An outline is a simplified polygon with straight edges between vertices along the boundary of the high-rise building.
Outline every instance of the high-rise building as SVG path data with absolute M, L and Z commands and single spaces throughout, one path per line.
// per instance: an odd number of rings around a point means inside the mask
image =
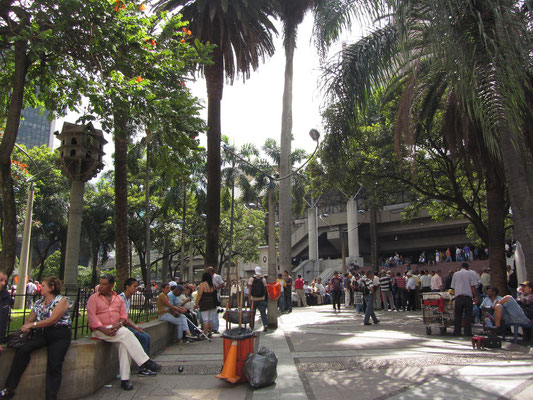
M 18 132 L 17 139 L 17 144 L 24 144 L 27 148 L 31 148 L 45 144 L 46 145 L 52 148 L 54 139 L 53 132 L 55 128 L 55 121 L 50 122 L 48 119 L 49 112 L 45 110 L 41 115 L 41 109 L 31 108 L 25 108 L 22 112 L 23 120 L 21 120 Z

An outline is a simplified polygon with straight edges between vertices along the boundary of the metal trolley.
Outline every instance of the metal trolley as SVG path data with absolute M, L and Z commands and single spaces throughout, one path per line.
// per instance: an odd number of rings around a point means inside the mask
M 450 327 L 454 325 L 454 311 L 453 296 L 447 292 L 429 292 L 425 293 L 422 293 L 423 322 L 426 327 L 426 335 L 432 335 L 432 327 L 439 327 L 441 336 L 445 334 L 447 327 Z

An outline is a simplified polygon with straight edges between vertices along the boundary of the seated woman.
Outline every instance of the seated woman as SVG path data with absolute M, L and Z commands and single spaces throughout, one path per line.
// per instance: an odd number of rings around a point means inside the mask
M 41 288 L 42 298 L 34 303 L 31 313 L 21 328 L 21 332 L 27 332 L 31 329 L 36 331 L 28 342 L 16 350 L 9 374 L 6 381 L 6 388 L 0 391 L 0 398 L 9 398 L 13 397 L 22 375 L 30 361 L 30 354 L 35 350 L 47 346 L 46 393 L 46 400 L 56 399 L 61 383 L 63 362 L 71 341 L 71 321 L 69 311 L 70 306 L 69 299 L 61 295 L 61 281 L 55 277 L 48 277 L 43 282 Z
M 500 333 L 503 331 L 502 322 L 507 325 L 518 324 L 527 327 L 531 327 L 533 323 L 533 316 L 531 313 L 533 306 L 533 283 L 529 281 L 526 281 L 520 284 L 520 289 L 518 293 L 518 301 L 509 295 L 504 297 L 493 305 L 494 310 L 495 326 L 494 333 Z
M 162 290 L 157 299 L 157 308 L 160 321 L 161 320 L 166 321 L 176 326 L 177 330 L 177 342 L 189 342 L 187 335 L 183 340 L 184 332 L 189 335 L 190 335 L 186 318 L 182 315 L 187 311 L 183 307 L 179 307 L 172 305 L 168 295 L 171 289 L 169 283 L 164 283 L 162 286 Z M 176 287 L 175 283 L 173 287 Z

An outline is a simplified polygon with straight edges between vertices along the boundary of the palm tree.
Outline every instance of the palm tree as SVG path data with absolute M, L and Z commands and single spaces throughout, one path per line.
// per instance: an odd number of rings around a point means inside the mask
M 221 135 L 221 117 L 220 106 L 223 93 L 224 77 L 232 83 L 237 73 L 241 73 L 244 78 L 248 78 L 252 69 L 257 69 L 260 60 L 275 53 L 272 38 L 272 32 L 276 32 L 272 22 L 269 18 L 274 12 L 272 0 L 256 0 L 252 1 L 240 0 L 161 0 L 156 3 L 156 8 L 160 10 L 178 10 L 188 22 L 193 35 L 202 42 L 209 42 L 214 45 L 212 64 L 204 67 L 208 98 L 208 156 L 207 165 L 208 173 L 207 196 L 207 230 L 205 263 L 216 268 L 218 264 L 218 244 L 220 216 L 221 157 L 220 153 Z
M 409 3 L 409 9 L 401 2 L 392 5 L 392 15 L 387 24 L 359 42 L 345 49 L 342 61 L 329 71 L 333 76 L 329 86 L 348 108 L 364 105 L 369 92 L 389 82 L 391 77 L 401 77 L 404 90 L 399 105 L 396 130 L 397 138 L 405 137 L 410 144 L 414 135 L 421 132 L 408 129 L 412 114 L 416 110 L 416 118 L 425 123 L 432 121 L 439 106 L 445 110 L 443 132 L 452 151 L 459 151 L 459 147 L 466 147 L 470 157 L 476 157 L 482 165 L 485 174 L 491 231 L 489 238 L 491 257 L 499 286 L 505 288 L 505 277 L 502 272 L 505 260 L 501 250 L 504 235 L 503 218 L 505 214 L 503 196 L 505 188 L 503 180 L 504 172 L 510 192 L 514 215 L 515 233 L 523 240 L 528 237 L 526 227 L 533 226 L 531 214 L 524 216 L 523 212 L 533 206 L 523 203 L 533 185 L 528 185 L 532 174 L 520 176 L 519 172 L 531 167 L 531 142 L 527 142 L 528 134 L 523 127 L 530 115 L 520 112 L 531 98 L 527 59 L 523 53 L 528 54 L 526 22 L 531 15 L 513 6 L 512 2 L 477 2 L 465 1 L 443 2 L 423 0 Z M 518 175 L 522 193 L 516 193 L 516 179 Z M 518 148 L 512 142 L 524 144 Z M 512 41 L 506 32 L 512 32 Z
M 294 52 L 296 47 L 297 30 L 299 25 L 308 11 L 313 11 L 315 24 L 315 42 L 323 55 L 327 46 L 337 39 L 342 28 L 350 27 L 352 15 L 357 15 L 358 11 L 363 10 L 362 4 L 373 3 L 373 0 L 277 0 L 277 13 L 283 24 L 284 46 L 286 60 L 284 78 L 284 86 L 282 106 L 282 116 L 280 146 L 281 150 L 279 168 L 281 177 L 290 176 L 292 165 L 290 161 L 291 153 L 292 129 L 292 100 Z M 280 264 L 283 271 L 291 266 L 291 252 L 292 246 L 291 242 L 292 206 L 292 177 L 280 181 L 279 204 L 280 243 L 279 251 L 280 255 Z

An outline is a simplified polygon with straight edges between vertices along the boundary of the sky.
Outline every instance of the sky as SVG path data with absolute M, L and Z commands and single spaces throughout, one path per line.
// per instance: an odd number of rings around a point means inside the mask
M 243 83 L 242 77 L 237 77 L 232 85 L 225 83 L 221 107 L 222 134 L 228 136 L 231 144 L 239 147 L 246 143 L 253 143 L 260 149 L 267 138 L 274 138 L 279 144 L 281 132 L 282 99 L 284 80 L 285 59 L 281 33 L 275 40 L 276 52 L 272 57 L 265 60 L 256 71 L 252 71 L 250 78 Z M 313 19 L 312 13 L 308 14 L 298 29 L 298 37 L 294 60 L 293 95 L 293 138 L 292 149 L 303 149 L 312 154 L 316 144 L 309 136 L 310 129 L 317 129 L 323 136 L 320 109 L 323 104 L 323 96 L 320 89 L 321 79 L 320 63 L 315 45 L 311 42 Z M 194 96 L 198 97 L 206 108 L 207 100 L 205 82 L 202 78 L 188 84 Z M 111 133 L 103 132 L 108 143 L 105 147 L 104 170 L 112 168 L 113 143 Z M 56 129 L 61 130 L 63 120 L 75 122 L 77 118 L 76 114 L 72 113 L 57 122 Z M 330 57 L 339 52 L 342 46 L 340 41 L 330 49 Z M 200 143 L 206 147 L 207 140 L 205 133 L 200 135 Z M 346 33 L 341 40 L 355 37 L 353 29 L 351 33 Z M 207 109 L 203 108 L 201 116 L 207 120 Z M 60 145 L 56 139 L 54 147 Z

